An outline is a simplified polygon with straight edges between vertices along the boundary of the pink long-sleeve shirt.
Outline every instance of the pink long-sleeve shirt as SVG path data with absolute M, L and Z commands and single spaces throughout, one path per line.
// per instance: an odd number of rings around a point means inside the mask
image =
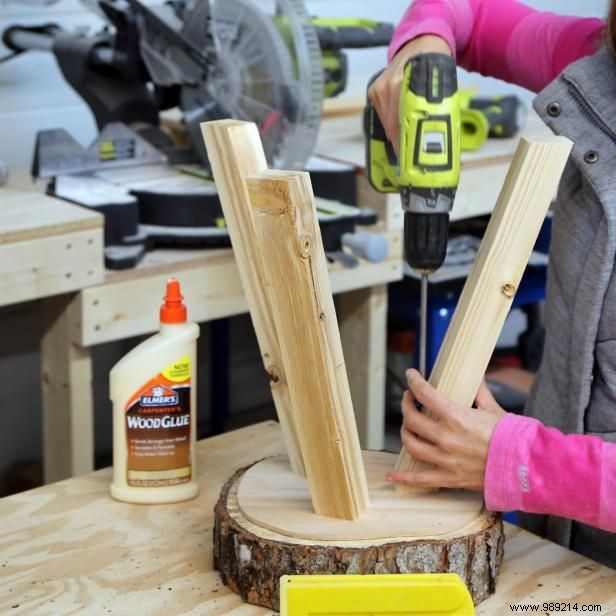
M 600 19 L 563 16 L 534 10 L 514 0 L 416 0 L 406 12 L 394 35 L 389 50 L 389 59 L 408 41 L 423 34 L 435 34 L 446 40 L 460 65 L 468 70 L 495 77 L 538 91 L 552 81 L 571 62 L 595 52 L 601 44 L 605 23 Z M 546 427 L 535 419 L 506 414 L 497 424 L 489 445 L 484 486 L 487 508 L 497 511 L 517 510 L 563 516 L 612 532 L 616 532 L 616 445 L 591 436 L 564 434 L 555 429 Z
M 415 0 L 406 12 L 396 30 L 389 48 L 389 59 L 408 41 L 422 34 L 435 34 L 445 39 L 456 56 L 459 65 L 469 70 L 515 83 L 537 92 L 547 85 L 570 63 L 584 56 L 593 54 L 601 43 L 605 22 L 601 19 L 572 17 L 537 11 L 514 0 Z

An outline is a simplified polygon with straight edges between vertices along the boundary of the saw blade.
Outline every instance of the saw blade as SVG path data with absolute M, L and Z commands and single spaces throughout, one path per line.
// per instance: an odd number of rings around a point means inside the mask
M 214 58 L 213 65 L 199 82 L 183 86 L 181 97 L 187 125 L 195 143 L 201 142 L 198 123 L 226 117 L 255 122 L 259 129 L 269 166 L 290 169 L 301 169 L 312 152 L 318 132 L 323 92 L 323 75 L 320 49 L 316 32 L 301 0 L 280 0 L 256 3 L 250 0 L 215 0 L 208 3 L 201 0 L 186 12 L 183 34 L 197 49 L 208 50 L 208 58 Z

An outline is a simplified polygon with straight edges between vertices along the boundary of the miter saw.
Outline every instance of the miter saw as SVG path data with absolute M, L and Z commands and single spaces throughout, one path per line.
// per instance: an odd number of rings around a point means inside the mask
M 3 32 L 2 42 L 16 55 L 29 50 L 52 51 L 66 80 L 89 105 L 101 133 L 95 142 L 85 149 L 62 129 L 39 133 L 33 161 L 33 176 L 50 179 L 50 192 L 95 208 L 105 200 L 106 216 L 125 214 L 127 219 L 108 229 L 108 241 L 125 247 L 121 267 L 138 255 L 148 238 L 162 241 L 159 231 L 140 227 L 142 208 L 150 213 L 163 210 L 168 220 L 170 207 L 176 207 L 179 200 L 212 209 L 206 218 L 216 223 L 200 234 L 198 224 L 183 218 L 181 240 L 219 245 L 228 239 L 213 187 L 186 178 L 184 173 L 193 171 L 195 164 L 208 166 L 199 126 L 201 122 L 230 117 L 257 123 L 270 167 L 303 170 L 313 150 L 319 127 L 323 97 L 339 93 L 345 88 L 347 69 L 343 48 L 387 45 L 392 33 L 391 25 L 366 20 L 310 18 L 301 0 L 175 0 L 156 5 L 135 0 L 102 0 L 87 3 L 105 19 L 107 25 L 97 34 L 65 30 L 55 24 L 10 27 Z M 185 144 L 174 142 L 160 122 L 161 112 L 177 108 L 181 111 L 181 121 L 189 138 Z M 110 204 L 102 182 L 112 183 L 122 194 Z M 164 174 L 166 187 L 160 190 L 160 170 L 171 165 Z M 142 180 L 144 176 L 153 178 L 155 189 Z M 142 206 L 148 198 L 157 208 Z M 168 228 L 162 235 L 169 238 Z

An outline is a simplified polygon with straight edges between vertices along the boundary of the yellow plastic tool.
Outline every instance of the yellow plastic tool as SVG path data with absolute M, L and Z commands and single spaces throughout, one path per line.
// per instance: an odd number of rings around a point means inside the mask
M 456 573 L 443 574 L 338 575 L 282 576 L 280 583 L 280 616 L 473 616 L 475 612 L 471 596 L 463 581 Z
M 465 151 L 474 151 L 480 149 L 485 143 L 488 138 L 490 128 L 488 119 L 482 111 L 464 107 L 461 111 L 461 149 Z

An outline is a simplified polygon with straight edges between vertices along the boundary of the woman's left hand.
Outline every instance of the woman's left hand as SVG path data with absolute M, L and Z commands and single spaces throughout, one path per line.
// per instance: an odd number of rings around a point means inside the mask
M 447 487 L 483 491 L 484 479 L 489 443 L 496 424 L 505 412 L 498 404 L 484 382 L 476 397 L 476 409 L 470 408 L 450 401 L 424 380 L 416 370 L 408 370 L 407 377 L 409 388 L 402 399 L 402 409 L 404 417 L 401 433 L 403 444 L 411 456 L 434 465 L 434 469 L 414 471 L 393 471 L 386 476 L 388 480 L 407 485 L 425 488 Z M 432 412 L 432 417 L 418 410 L 416 402 Z

